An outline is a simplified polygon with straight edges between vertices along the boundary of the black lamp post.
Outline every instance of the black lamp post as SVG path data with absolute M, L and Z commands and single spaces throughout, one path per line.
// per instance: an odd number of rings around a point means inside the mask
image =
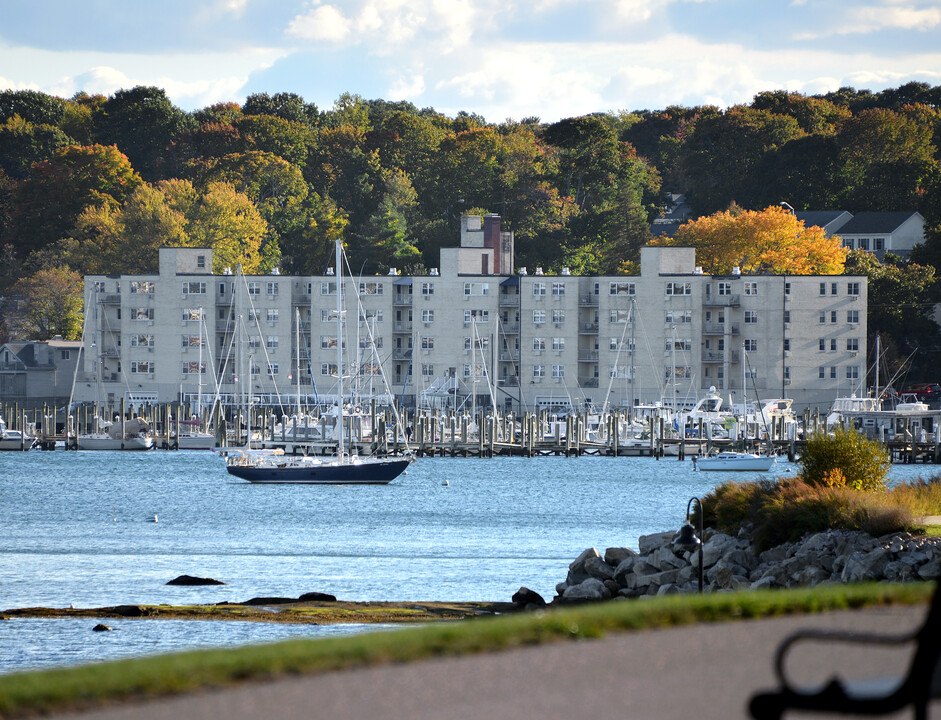
M 699 498 L 694 497 L 689 500 L 686 513 L 686 522 L 679 531 L 673 542 L 674 547 L 681 550 L 692 552 L 698 549 L 698 590 L 701 595 L 704 587 L 703 548 L 703 504 Z M 694 502 L 698 504 L 699 520 L 698 537 L 690 519 L 691 508 Z

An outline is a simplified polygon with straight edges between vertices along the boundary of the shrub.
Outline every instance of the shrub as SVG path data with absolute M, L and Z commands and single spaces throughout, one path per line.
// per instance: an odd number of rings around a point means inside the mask
M 879 443 L 868 439 L 851 429 L 837 428 L 831 436 L 821 431 L 811 436 L 800 459 L 801 477 L 810 485 L 838 487 L 841 483 L 848 488 L 869 492 L 886 490 L 886 477 L 890 463 L 888 455 Z
M 936 475 L 927 479 L 921 478 L 894 486 L 888 493 L 889 500 L 898 505 L 906 507 L 916 516 L 937 515 L 941 514 L 941 475 Z

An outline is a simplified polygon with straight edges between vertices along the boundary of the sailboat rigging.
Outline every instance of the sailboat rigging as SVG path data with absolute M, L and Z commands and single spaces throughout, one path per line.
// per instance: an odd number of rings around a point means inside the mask
M 227 472 L 255 484 L 387 484 L 401 474 L 414 459 L 409 456 L 385 457 L 362 457 L 347 451 L 344 429 L 343 348 L 343 322 L 344 314 L 342 285 L 343 251 L 341 242 L 336 240 L 336 270 L 337 374 L 338 378 L 336 439 L 337 443 L 336 455 L 332 457 L 297 456 L 287 457 L 279 450 L 253 451 L 248 447 L 232 452 L 226 459 Z

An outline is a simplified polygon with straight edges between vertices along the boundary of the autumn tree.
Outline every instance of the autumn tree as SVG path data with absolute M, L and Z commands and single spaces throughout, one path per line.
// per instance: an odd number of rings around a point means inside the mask
M 19 296 L 22 302 L 21 337 L 45 341 L 59 334 L 65 340 L 76 340 L 81 337 L 83 321 L 83 281 L 81 275 L 65 266 L 42 270 L 19 281 L 14 289 L 14 294 Z
M 772 206 L 762 211 L 746 211 L 736 208 L 706 216 L 683 224 L 672 238 L 658 238 L 650 244 L 696 248 L 697 264 L 702 266 L 707 274 L 729 275 L 733 267 L 739 267 L 742 273 L 787 274 L 840 274 L 843 270 L 846 253 L 838 237 L 828 237 L 822 228 L 814 226 L 808 228 L 785 208 Z
M 114 147 L 97 146 L 72 146 L 61 148 L 53 159 L 37 163 L 33 169 L 31 177 L 19 184 L 14 191 L 11 216 L 4 239 L 13 246 L 19 258 L 23 259 L 31 252 L 69 235 L 79 215 L 88 207 L 111 203 L 119 205 L 143 183 L 126 156 Z

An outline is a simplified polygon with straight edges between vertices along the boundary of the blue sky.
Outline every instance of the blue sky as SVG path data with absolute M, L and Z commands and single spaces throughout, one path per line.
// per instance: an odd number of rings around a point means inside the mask
M 941 86 L 941 0 L 529 0 L 165 0 L 147 3 L 125 0 L 0 0 L 0 88 L 35 89 L 68 98 L 78 91 L 106 94 L 135 85 L 159 85 L 179 107 L 189 111 L 221 101 L 241 102 L 252 92 L 294 92 L 326 109 L 343 93 L 409 102 L 454 116 L 460 110 L 476 113 L 493 122 L 535 116 L 546 122 L 590 112 L 711 104 L 723 107 L 751 100 L 758 91 L 783 89 L 814 95 L 847 85 L 876 91 L 915 80 Z

